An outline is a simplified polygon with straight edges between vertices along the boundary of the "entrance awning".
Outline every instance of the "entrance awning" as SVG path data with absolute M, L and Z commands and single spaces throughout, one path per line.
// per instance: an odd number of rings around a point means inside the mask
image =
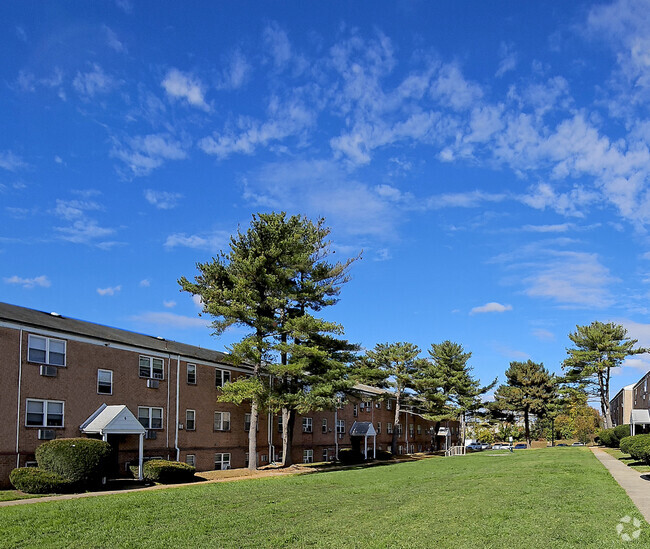
M 367 442 L 368 436 L 373 436 L 373 459 L 376 458 L 376 431 L 372 423 L 373 422 L 361 422 L 355 421 L 352 426 L 350 430 L 350 436 L 353 437 L 357 436 L 364 437 L 364 458 L 367 459 Z
M 146 430 L 126 405 L 110 405 L 102 404 L 80 427 L 80 431 L 85 434 L 97 434 L 101 435 L 103 440 L 107 440 L 108 435 L 139 435 L 139 480 L 143 479 L 143 451 L 144 437 Z

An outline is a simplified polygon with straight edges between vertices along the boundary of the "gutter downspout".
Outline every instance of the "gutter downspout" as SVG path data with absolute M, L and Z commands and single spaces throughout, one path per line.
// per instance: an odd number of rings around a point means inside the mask
M 176 452 L 176 461 L 180 461 L 180 449 L 178 445 L 179 431 L 179 401 L 180 379 L 180 355 L 177 355 L 176 385 L 176 400 L 175 404 L 176 412 L 175 437 L 174 445 Z
M 18 377 L 17 400 L 17 408 L 16 431 L 16 468 L 20 467 L 19 441 L 20 427 L 21 396 L 22 365 L 22 351 L 23 331 L 21 328 L 20 332 L 19 347 L 19 362 Z
M 166 447 L 168 454 L 168 460 L 169 458 L 169 423 L 170 415 L 169 411 L 170 397 L 170 376 L 171 360 L 171 356 L 172 355 L 168 354 L 168 361 L 167 384 L 167 403 L 166 407 L 167 411 L 166 429 Z

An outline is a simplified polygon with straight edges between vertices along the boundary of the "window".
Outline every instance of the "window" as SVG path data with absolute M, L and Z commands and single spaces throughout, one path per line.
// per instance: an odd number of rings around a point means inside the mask
M 97 393 L 99 394 L 112 395 L 113 389 L 113 371 L 110 370 L 98 369 L 97 380 Z
M 422 429 L 421 425 L 418 424 L 417 427 L 417 434 L 420 435 L 422 434 Z
M 244 430 L 246 431 L 250 431 L 251 419 L 251 415 L 250 413 L 246 413 L 244 416 Z
M 380 401 L 376 401 L 375 403 L 375 407 L 378 409 L 381 409 L 381 403 Z
M 366 412 L 370 412 L 372 405 L 371 401 L 366 401 L 362 403 L 362 408 L 364 408 Z
M 186 463 L 191 466 L 195 467 L 195 455 L 191 454 L 188 454 L 186 457 Z
M 145 356 L 139 356 L 139 376 L 145 378 L 159 379 L 160 380 L 164 379 L 164 360 L 160 358 L 149 357 Z
M 312 418 L 308 417 L 303 417 L 302 422 L 302 427 L 303 433 L 312 433 Z
M 223 387 L 226 383 L 231 381 L 231 372 L 228 370 L 223 370 L 217 369 L 215 379 L 215 386 L 218 388 Z
M 282 416 L 278 416 L 278 433 L 283 433 L 283 427 Z
M 249 463 L 249 456 L 250 456 L 249 452 L 246 452 L 245 455 L 245 467 L 248 467 Z
M 215 411 L 214 416 L 214 431 L 230 431 L 230 412 L 219 412 Z
M 138 407 L 138 419 L 143 426 L 147 429 L 162 429 L 163 408 L 159 407 Z
M 266 454 L 262 454 L 260 459 L 261 461 L 261 463 L 268 463 L 268 455 Z
M 409 424 L 409 436 L 412 437 L 414 436 L 414 426 L 413 424 Z
M 186 409 L 186 422 L 185 426 L 186 430 L 190 431 L 194 431 L 195 429 L 195 418 L 196 414 L 195 410 L 188 409 L 187 411 Z
M 378 421 L 376 430 L 377 434 L 381 434 L 381 422 L 379 422 Z
M 26 399 L 26 426 L 31 427 L 64 427 L 64 402 L 60 401 L 41 400 L 33 399 Z
M 313 449 L 303 450 L 303 463 L 313 463 Z
M 322 421 L 322 433 L 325 434 L 328 432 L 328 423 L 327 418 L 323 418 Z
M 353 415 L 354 417 L 358 417 L 358 406 L 359 405 L 355 404 L 353 406 Z
M 399 436 L 401 436 L 403 431 L 402 430 L 402 424 L 400 423 L 396 425 L 396 429 Z
M 187 384 L 196 384 L 197 380 L 196 373 L 196 365 L 194 364 L 187 364 Z
M 340 434 L 344 434 L 345 432 L 345 420 L 337 420 L 337 433 Z
M 32 335 L 28 336 L 28 361 L 43 364 L 62 366 L 66 366 L 66 341 L 62 340 Z
M 230 469 L 231 453 L 215 453 L 215 470 L 225 470 Z
M 387 434 L 392 434 L 393 432 L 393 425 L 391 422 L 387 422 L 386 425 L 386 430 Z
M 387 410 L 391 410 L 392 408 L 392 400 L 390 399 L 388 399 L 386 403 L 386 408 Z
M 328 462 L 328 449 L 326 448 L 325 447 L 322 451 L 322 460 L 326 462 L 327 460 Z

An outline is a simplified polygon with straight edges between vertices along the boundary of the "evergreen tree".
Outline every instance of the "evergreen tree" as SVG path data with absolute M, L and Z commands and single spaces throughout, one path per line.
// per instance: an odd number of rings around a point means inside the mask
M 462 345 L 447 340 L 439 344 L 432 344 L 428 352 L 430 357 L 427 367 L 421 370 L 417 385 L 419 394 L 425 399 L 430 415 L 433 419 L 459 419 L 461 424 L 461 438 L 464 445 L 466 426 L 467 414 L 476 414 L 483 405 L 481 397 L 496 385 L 497 379 L 485 386 L 480 386 L 480 382 L 471 376 L 472 369 L 468 362 L 473 353 L 464 351 Z
M 602 323 L 594 320 L 590 326 L 576 326 L 576 331 L 568 335 L 576 348 L 567 349 L 568 358 L 563 362 L 563 367 L 566 371 L 566 379 L 570 382 L 583 383 L 590 393 L 599 399 L 605 428 L 612 428 L 612 423 L 609 402 L 611 369 L 620 365 L 627 356 L 648 352 L 646 348 L 633 349 L 638 340 L 628 339 L 627 331 L 623 326 L 612 323 Z
M 530 429 L 530 416 L 535 415 L 539 417 L 544 415 L 549 405 L 557 398 L 555 378 L 544 368 L 543 364 L 529 361 L 523 362 L 512 361 L 506 373 L 507 384 L 499 386 L 495 393 L 495 400 L 492 406 L 499 410 L 507 410 L 524 413 L 525 435 L 528 444 L 531 444 Z
M 420 350 L 416 345 L 407 342 L 377 344 L 373 350 L 368 350 L 362 360 L 359 375 L 360 381 L 384 388 L 392 388 L 395 393 L 395 407 L 394 426 L 391 445 L 391 453 L 397 454 L 398 435 L 401 423 L 400 416 L 402 405 L 407 395 L 405 390 L 414 388 L 416 375 L 424 366 L 423 360 L 418 358 Z

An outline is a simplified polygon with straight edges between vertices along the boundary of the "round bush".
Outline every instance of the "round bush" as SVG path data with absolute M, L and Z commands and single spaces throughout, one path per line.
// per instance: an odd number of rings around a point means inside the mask
M 345 448 L 339 450 L 339 460 L 342 464 L 347 465 L 357 464 L 364 462 L 364 456 L 362 453 L 351 448 Z
M 598 434 L 598 438 L 601 444 L 605 446 L 615 448 L 613 447 L 618 447 L 619 443 L 619 439 L 615 436 L 614 429 L 603 429 Z
M 383 450 L 378 450 L 376 453 L 376 459 L 379 460 L 390 460 L 393 458 L 393 454 L 389 451 Z
M 631 431 L 629 423 L 624 425 L 620 425 L 614 428 L 613 431 L 615 436 L 619 441 L 622 439 L 631 435 Z
M 83 438 L 73 438 L 69 439 L 57 439 L 44 443 L 36 449 L 36 459 L 40 468 L 58 474 L 81 487 L 91 487 L 97 485 L 106 474 L 109 466 L 111 451 L 111 446 L 105 441 Z
M 182 462 L 162 460 L 149 460 L 143 464 L 143 475 L 145 479 L 164 484 L 192 482 L 196 468 Z
M 621 451 L 628 454 L 636 460 L 644 460 L 644 456 L 650 451 L 650 434 L 642 434 L 626 437 L 621 440 L 620 447 Z
M 68 480 L 58 474 L 31 467 L 12 469 L 9 479 L 12 485 L 17 489 L 26 493 L 35 494 L 63 493 L 70 492 L 74 485 Z

